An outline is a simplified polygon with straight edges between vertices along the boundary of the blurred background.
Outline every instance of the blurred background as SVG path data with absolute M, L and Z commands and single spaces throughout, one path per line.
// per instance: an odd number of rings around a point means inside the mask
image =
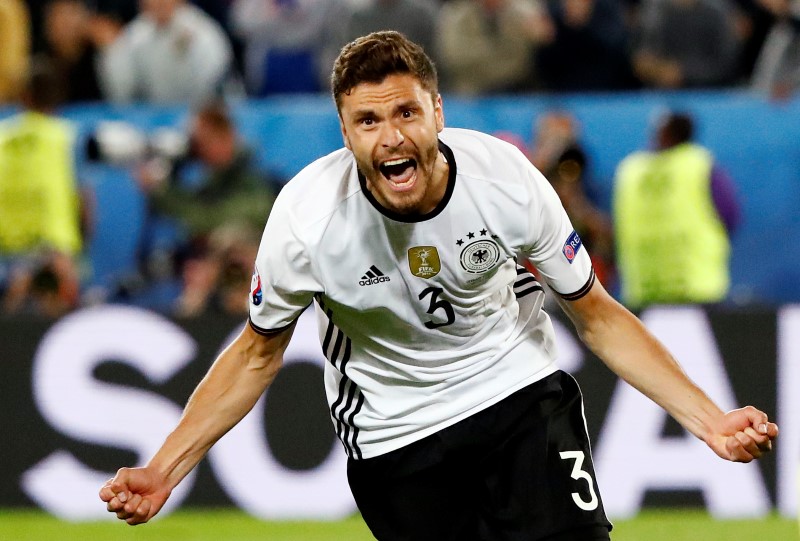
M 551 181 L 587 247 L 603 284 L 667 343 L 690 372 L 724 407 L 753 402 L 769 412 L 783 430 L 777 453 L 758 464 L 728 468 L 602 368 L 555 313 L 563 365 L 582 381 L 600 482 L 613 517 L 630 518 L 647 508 L 694 507 L 721 518 L 796 517 L 800 429 L 800 254 L 792 244 L 800 229 L 800 1 L 785 0 L 0 0 L 0 367 L 3 439 L 0 472 L 0 507 L 44 510 L 66 520 L 95 520 L 105 515 L 96 490 L 119 466 L 145 461 L 180 415 L 180 408 L 216 353 L 245 320 L 252 263 L 271 204 L 283 185 L 306 164 L 342 146 L 337 116 L 326 86 L 331 64 L 343 43 L 374 30 L 398 29 L 422 45 L 438 65 L 447 126 L 483 130 L 516 145 Z M 323 359 L 312 323 L 306 322 L 293 341 L 292 360 L 249 419 L 224 439 L 173 499 L 173 506 L 238 508 L 264 519 L 338 519 L 356 511 L 344 481 L 343 456 L 329 425 L 321 380 Z M 75 493 L 68 501 L 53 494 L 53 484 L 67 485 Z M 141 415 L 120 424 L 133 406 Z

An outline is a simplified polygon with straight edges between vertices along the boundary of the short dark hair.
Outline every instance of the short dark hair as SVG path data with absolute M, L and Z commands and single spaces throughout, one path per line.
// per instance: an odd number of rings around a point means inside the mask
M 669 112 L 661 120 L 658 131 L 659 145 L 662 148 L 667 148 L 691 141 L 694 136 L 694 122 L 692 118 L 688 113 L 680 112 Z
M 23 101 L 25 106 L 36 111 L 48 113 L 60 106 L 64 102 L 65 96 L 64 82 L 60 77 L 54 62 L 42 55 L 36 55 L 31 60 L 27 77 L 26 84 L 23 94 Z
M 229 109 L 225 103 L 219 100 L 215 100 L 205 103 L 196 110 L 195 114 L 195 118 L 203 122 L 217 132 L 234 132 L 236 128 Z
M 399 74 L 409 74 L 415 76 L 434 99 L 438 94 L 438 76 L 434 64 L 421 47 L 399 32 L 393 31 L 379 31 L 360 37 L 344 46 L 334 64 L 331 80 L 331 91 L 338 110 L 341 105 L 341 97 L 361 83 L 381 83 L 388 75 Z

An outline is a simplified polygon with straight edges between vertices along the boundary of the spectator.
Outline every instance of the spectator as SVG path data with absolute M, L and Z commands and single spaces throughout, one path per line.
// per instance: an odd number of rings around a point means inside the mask
M 110 18 L 115 20 L 124 25 L 135 19 L 139 12 L 139 5 L 141 0 L 88 0 L 89 5 L 94 13 L 99 14 L 103 14 Z
M 710 151 L 693 142 L 693 121 L 688 115 L 671 113 L 664 116 L 657 127 L 654 151 L 635 152 L 621 162 L 616 172 L 613 215 L 616 233 L 617 259 L 623 302 L 635 309 L 652 304 L 713 303 L 724 300 L 729 290 L 730 235 L 739 222 L 739 209 L 732 181 L 716 163 Z
M 4 103 L 16 102 L 23 87 L 29 59 L 31 42 L 31 35 L 30 20 L 28 10 L 23 0 L 5 0 L 0 3 L 0 105 Z
M 553 26 L 543 6 L 536 0 L 452 0 L 442 6 L 439 19 L 438 54 L 444 83 L 449 90 L 463 94 L 481 94 L 493 92 L 510 92 L 528 90 L 537 85 L 532 55 L 535 48 L 553 39 Z
M 550 15 L 555 25 L 555 39 L 538 50 L 537 65 L 546 88 L 563 91 L 613 90 L 635 86 L 629 59 L 629 36 L 621 4 L 616 0 L 549 0 L 547 4 Z
M 96 50 L 91 40 L 90 33 L 92 15 L 82 0 L 51 0 L 46 6 L 44 16 L 44 24 L 45 54 L 53 64 L 59 75 L 65 102 L 76 102 L 99 101 L 102 97 L 95 68 Z
M 580 142 L 579 126 L 577 120 L 568 113 L 553 111 L 542 115 L 536 124 L 536 134 L 530 154 L 531 161 L 549 180 L 559 197 L 576 231 L 590 251 L 593 267 L 598 278 L 610 289 L 614 288 L 616 283 L 614 256 L 613 233 L 610 217 L 595 204 L 587 190 L 587 184 L 590 178 L 588 157 Z
M 187 4 L 185 0 L 142 0 L 140 14 L 117 35 L 107 26 L 95 37 L 100 48 L 99 69 L 101 86 L 107 99 L 120 103 L 143 101 L 159 104 L 198 103 L 229 91 L 233 75 L 233 56 L 231 44 L 220 25 L 196 6 Z
M 344 39 L 340 40 L 342 44 L 374 31 L 385 30 L 389 29 L 399 31 L 420 45 L 429 55 L 436 56 L 435 36 L 440 5 L 437 0 L 368 0 L 367 2 L 352 8 L 345 24 Z
M 800 0 L 759 0 L 760 3 L 774 15 L 776 19 L 767 36 L 755 66 L 752 83 L 753 87 L 776 98 L 787 98 L 800 87 Z
M 241 41 L 233 33 L 231 27 L 231 7 L 234 0 L 191 0 L 191 3 L 200 8 L 215 20 L 222 27 L 231 43 L 234 57 L 234 63 L 236 74 L 243 74 L 243 64 L 242 60 L 243 52 L 243 47 Z
M 751 80 L 755 64 L 766 38 L 775 18 L 760 0 L 734 0 L 736 8 L 735 13 L 736 26 L 740 44 L 736 82 L 747 84 Z
M 633 61 L 635 73 L 645 86 L 666 89 L 722 86 L 732 83 L 736 74 L 739 46 L 733 15 L 734 7 L 725 0 L 643 0 L 641 19 L 641 34 L 634 52 Z
M 177 168 L 172 175 L 159 174 L 163 169 L 159 167 L 142 167 L 138 175 L 141 188 L 150 198 L 152 211 L 159 216 L 167 216 L 177 221 L 188 234 L 186 246 L 180 247 L 176 255 L 177 271 L 183 275 L 183 289 L 176 307 L 176 314 L 183 316 L 194 316 L 212 307 L 227 312 L 246 314 L 247 306 L 243 301 L 248 295 L 253 260 L 259 244 L 261 226 L 269 212 L 277 184 L 255 166 L 255 157 L 239 136 L 233 121 L 224 106 L 215 103 L 201 108 L 194 114 L 190 130 L 192 156 L 202 168 L 201 180 L 191 187 L 186 166 Z
M 231 9 L 231 30 L 244 44 L 245 77 L 248 94 L 255 96 L 293 92 L 317 92 L 327 87 L 328 71 L 331 60 L 328 56 L 335 56 L 333 43 L 338 44 L 340 38 L 343 6 L 340 0 L 234 0 Z
M 29 310 L 52 316 L 57 316 L 76 306 L 79 299 L 79 276 L 77 260 L 82 248 L 83 238 L 82 226 L 89 222 L 82 219 L 81 197 L 78 189 L 74 164 L 74 130 L 69 124 L 53 115 L 60 100 L 59 86 L 52 65 L 37 60 L 32 66 L 29 81 L 22 95 L 23 112 L 0 123 L 0 269 L 5 278 L 5 293 L 2 309 L 7 313 Z
M 229 24 L 230 14 L 230 9 L 232 0 L 191 0 L 192 3 L 208 14 L 222 26 L 227 31 L 227 25 Z

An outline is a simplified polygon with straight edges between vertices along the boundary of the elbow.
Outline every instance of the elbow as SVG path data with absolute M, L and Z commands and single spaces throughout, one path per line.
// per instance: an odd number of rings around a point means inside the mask
M 599 348 L 603 342 L 600 338 L 601 333 L 594 327 L 580 327 L 576 329 L 578 336 L 581 341 L 590 351 L 596 355 L 600 355 Z

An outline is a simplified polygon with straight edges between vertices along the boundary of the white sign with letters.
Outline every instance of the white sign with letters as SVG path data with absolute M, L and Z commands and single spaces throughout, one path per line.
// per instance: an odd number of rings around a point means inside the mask
M 182 406 L 148 390 L 100 381 L 92 374 L 99 365 L 113 359 L 129 365 L 154 383 L 166 382 L 196 357 L 196 342 L 187 332 L 169 320 L 146 310 L 131 307 L 101 306 L 69 314 L 50 329 L 40 343 L 33 363 L 33 400 L 47 423 L 59 433 L 80 442 L 135 451 L 141 464 L 149 459 L 179 420 Z M 636 515 L 648 490 L 700 490 L 711 513 L 719 517 L 749 517 L 766 515 L 773 507 L 758 464 L 730 464 L 716 457 L 702 442 L 693 437 L 662 436 L 666 413 L 625 383 L 618 382 L 600 434 L 594 444 L 594 462 L 604 504 L 612 519 Z M 263 396 L 253 411 L 209 452 L 209 463 L 217 481 L 234 502 L 249 513 L 268 519 L 338 519 L 349 515 L 356 510 L 346 482 L 346 457 L 335 439 L 327 458 L 311 471 L 289 471 L 274 458 L 264 436 Z M 689 374 L 724 410 L 739 406 L 703 309 L 691 308 L 658 308 L 643 312 L 642 319 L 676 356 Z M 800 307 L 788 307 L 779 312 L 778 337 L 778 409 L 776 417 L 782 429 L 777 448 L 777 507 L 784 516 L 797 514 L 796 476 L 800 445 Z M 24 493 L 42 508 L 62 518 L 79 521 L 110 517 L 98 496 L 99 487 L 115 473 L 93 471 L 70 452 L 58 449 L 26 471 L 20 480 Z M 322 367 L 325 361 L 321 353 L 313 312 L 302 316 L 284 361 L 313 361 Z M 554 320 L 565 370 L 579 370 L 582 362 L 582 346 Z M 173 493 L 162 515 L 180 507 L 194 486 L 191 473 Z

